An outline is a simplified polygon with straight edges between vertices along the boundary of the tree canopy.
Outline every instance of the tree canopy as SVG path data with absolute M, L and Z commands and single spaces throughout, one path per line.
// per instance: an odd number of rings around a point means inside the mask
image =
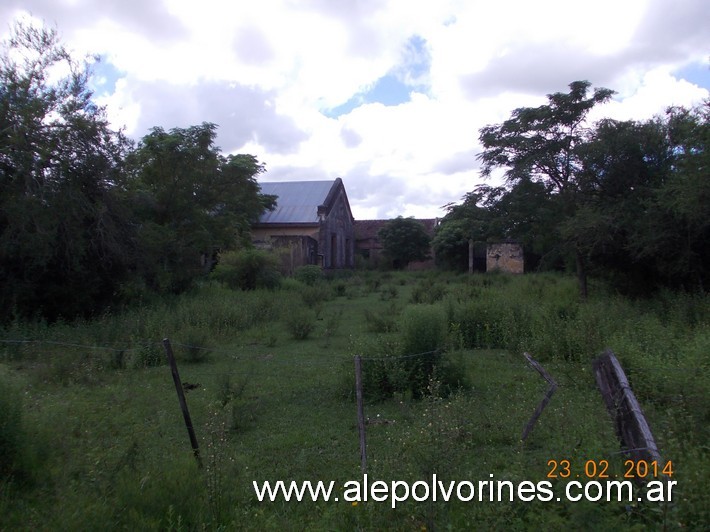
M 387 222 L 378 232 L 379 238 L 383 245 L 385 255 L 393 264 L 397 268 L 405 268 L 410 262 L 428 259 L 431 239 L 423 224 L 413 218 L 404 218 L 400 216 Z
M 575 264 L 583 296 L 586 292 L 586 272 L 609 279 L 618 290 L 641 295 L 661 286 L 706 290 L 710 275 L 710 254 L 706 243 L 710 240 L 710 189 L 708 155 L 710 100 L 692 109 L 670 108 L 665 115 L 644 121 L 618 121 L 606 119 L 590 125 L 584 121 L 588 111 L 614 94 L 609 89 L 597 89 L 589 96 L 589 82 L 573 82 L 569 94 L 549 94 L 547 106 L 517 109 L 506 122 L 482 128 L 480 138 L 485 150 L 479 156 L 484 176 L 499 168 L 505 170 L 506 184 L 500 187 L 481 185 L 465 196 L 462 204 L 450 206 L 433 242 L 438 259 L 462 265 L 467 240 L 482 241 L 513 239 L 523 243 L 527 267 L 554 268 Z
M 501 124 L 485 126 L 480 132 L 479 139 L 485 150 L 478 156 L 482 163 L 482 175 L 489 176 L 494 168 L 503 167 L 509 184 L 515 184 L 522 180 L 538 181 L 544 184 L 550 192 L 558 195 L 559 206 L 563 217 L 573 216 L 576 206 L 576 190 L 583 165 L 580 152 L 589 130 L 585 121 L 589 112 L 594 106 L 608 101 L 615 92 L 604 88 L 596 88 L 589 97 L 591 83 L 587 81 L 575 81 L 569 85 L 569 93 L 556 93 L 548 95 L 548 104 L 533 108 L 519 108 L 513 111 L 511 118 Z M 585 257 L 575 241 L 575 235 L 570 235 L 569 242 L 575 256 L 577 276 L 581 295 L 586 298 L 587 289 Z
M 18 24 L 0 52 L 0 273 L 5 282 L 0 286 L 0 321 L 17 316 L 41 316 L 51 320 L 92 314 L 148 287 L 160 291 L 181 291 L 204 273 L 216 249 L 233 249 L 247 242 L 250 225 L 275 199 L 261 194 L 255 177 L 265 169 L 252 155 L 222 155 L 214 143 L 217 125 L 209 124 L 167 131 L 156 127 L 135 146 L 119 132 L 111 130 L 104 109 L 95 103 L 89 85 L 90 61 L 76 61 L 63 46 L 55 30 Z
M 1 313 L 38 314 L 53 317 L 87 312 L 109 301 L 125 270 L 131 244 L 131 222 L 127 219 L 122 197 L 124 182 L 122 167 L 128 144 L 121 134 L 110 130 L 104 111 L 93 103 L 87 85 L 88 63 L 75 61 L 60 43 L 56 31 L 17 25 L 0 58 L 0 271 L 4 280 L 0 293 Z M 65 77 L 53 82 L 49 72 L 67 72 Z
M 137 234 L 140 251 L 138 266 L 149 286 L 158 290 L 181 291 L 202 274 L 216 251 L 233 249 L 248 236 L 251 225 L 265 209 L 273 206 L 274 198 L 260 194 L 256 176 L 265 169 L 252 155 L 222 156 L 214 143 L 217 126 L 208 122 L 198 126 L 172 129 L 168 132 L 157 127 L 145 136 L 128 158 L 129 186 L 136 217 L 142 221 Z

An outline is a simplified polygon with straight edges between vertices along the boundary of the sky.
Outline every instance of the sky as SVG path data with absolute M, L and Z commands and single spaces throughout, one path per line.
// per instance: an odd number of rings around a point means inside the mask
M 693 106 L 710 97 L 710 10 L 706 0 L 598 0 L 592 3 L 567 0 L 200 0 L 4 0 L 0 7 L 1 35 L 6 38 L 14 19 L 33 20 L 56 28 L 74 56 L 99 55 L 92 82 L 96 102 L 105 106 L 112 126 L 138 141 L 156 125 L 167 130 L 210 122 L 218 125 L 217 144 L 224 153 L 250 153 L 267 167 L 259 181 L 290 181 L 343 179 L 355 219 L 428 218 L 444 216 L 446 205 L 457 201 L 484 181 L 479 174 L 479 128 L 506 120 L 515 108 L 546 104 L 546 94 L 568 91 L 568 84 L 579 79 L 617 91 L 612 101 L 595 109 L 589 119 L 646 120 L 673 105 Z

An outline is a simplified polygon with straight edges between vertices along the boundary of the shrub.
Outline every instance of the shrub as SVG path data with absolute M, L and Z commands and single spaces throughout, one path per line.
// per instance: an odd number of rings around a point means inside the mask
M 444 311 L 440 306 L 426 305 L 416 305 L 405 308 L 400 319 L 400 326 L 403 355 L 410 355 L 440 350 L 444 347 L 447 335 L 447 329 Z
M 363 357 L 362 364 L 362 383 L 364 400 L 368 402 L 380 402 L 391 398 L 395 392 L 401 392 L 407 390 L 408 382 L 406 369 L 402 363 L 401 352 L 401 344 L 398 338 L 391 335 L 373 336 L 359 336 L 351 339 L 350 352 L 352 356 L 359 355 Z M 344 395 L 352 400 L 355 396 L 355 389 L 354 366 L 352 360 L 348 360 L 343 367 L 343 377 Z
M 315 265 L 305 265 L 296 269 L 294 273 L 294 278 L 299 281 L 307 285 L 311 286 L 315 284 L 319 281 L 323 279 L 323 274 L 322 270 L 319 266 Z
M 152 367 L 156 367 L 166 363 L 166 357 L 161 346 L 157 342 L 143 341 L 133 350 L 132 365 L 134 369 L 138 369 Z
M 281 275 L 278 270 L 278 257 L 266 251 L 255 249 L 246 249 L 225 253 L 220 256 L 219 263 L 213 272 L 212 277 L 233 289 L 250 290 L 261 288 L 274 289 L 280 285 Z
M 181 333 L 180 338 L 181 341 L 180 350 L 178 351 L 180 360 L 189 363 L 202 363 L 208 360 L 212 348 L 209 334 L 205 329 L 191 328 L 186 331 Z
M 329 286 L 322 284 L 316 284 L 318 285 L 306 286 L 301 290 L 301 298 L 303 302 L 308 308 L 315 309 L 320 306 L 325 302 L 332 299 L 332 293 Z
M 384 333 L 393 332 L 397 330 L 397 319 L 399 312 L 399 310 L 395 304 L 390 304 L 389 306 L 378 311 L 374 311 L 368 308 L 364 309 L 364 315 L 366 323 L 366 327 L 369 332 Z
M 289 309 L 284 318 L 287 329 L 294 339 L 299 340 L 305 340 L 315 328 L 316 317 L 314 312 L 309 309 L 305 309 L 298 306 L 294 306 Z
M 412 293 L 411 299 L 413 303 L 421 303 L 432 304 L 443 299 L 447 292 L 446 287 L 442 284 L 436 283 L 429 279 L 425 279 L 417 284 Z
M 403 364 L 408 374 L 408 384 L 414 398 L 421 398 L 425 393 L 430 379 L 433 375 L 435 367 L 441 365 L 442 354 L 447 338 L 447 330 L 444 310 L 438 306 L 425 306 L 417 305 L 406 308 L 401 317 L 400 324 L 402 343 Z

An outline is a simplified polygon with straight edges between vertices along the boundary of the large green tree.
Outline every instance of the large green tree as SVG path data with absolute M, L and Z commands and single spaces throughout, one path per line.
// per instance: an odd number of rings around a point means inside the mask
M 153 290 L 178 292 L 188 287 L 195 279 L 203 274 L 217 250 L 233 249 L 248 241 L 250 227 L 263 211 L 274 204 L 274 198 L 261 194 L 256 178 L 265 168 L 251 155 L 235 155 L 223 156 L 214 143 L 217 126 L 209 122 L 196 126 L 166 130 L 156 127 L 142 139 L 137 148 L 129 157 L 130 189 L 136 216 L 142 222 L 138 231 L 139 254 L 138 269 L 140 275 Z
M 525 180 L 543 183 L 550 194 L 558 195 L 561 218 L 567 218 L 573 215 L 577 206 L 576 200 L 579 174 L 582 169 L 581 149 L 589 132 L 585 119 L 593 107 L 609 100 L 614 92 L 604 88 L 595 88 L 590 95 L 591 84 L 587 81 L 575 81 L 569 85 L 569 93 L 556 93 L 548 95 L 548 103 L 540 106 L 519 108 L 513 111 L 511 118 L 500 124 L 488 125 L 481 129 L 479 139 L 485 150 L 477 156 L 482 163 L 481 171 L 483 176 L 490 176 L 494 169 L 503 168 L 509 185 Z M 569 240 L 570 250 L 574 254 L 580 293 L 585 298 L 587 293 L 586 263 L 583 251 L 572 234 Z
M 3 282 L 0 286 L 0 317 L 42 315 L 50 319 L 92 313 L 110 302 L 119 283 L 127 270 L 126 262 L 131 255 L 131 226 L 125 216 L 121 166 L 127 144 L 124 138 L 110 129 L 103 109 L 94 104 L 88 82 L 90 74 L 89 62 L 74 60 L 60 42 L 56 31 L 22 24 L 14 26 L 10 39 L 3 44 L 0 54 L 0 272 Z
M 404 268 L 411 262 L 429 258 L 430 242 L 431 238 L 422 223 L 412 218 L 404 218 L 400 216 L 387 222 L 378 232 L 378 237 L 382 243 L 385 256 L 390 260 L 395 268 Z
M 658 119 L 645 122 L 602 120 L 591 133 L 583 151 L 583 168 L 578 177 L 577 209 L 573 216 L 561 222 L 561 232 L 573 239 L 588 261 L 591 269 L 613 281 L 618 286 L 628 291 L 644 290 L 651 287 L 656 280 L 654 260 L 639 260 L 633 249 L 639 239 L 643 239 L 647 229 L 651 205 L 657 190 L 667 177 L 672 161 L 672 151 L 668 142 L 664 123 Z M 652 217 L 657 216 L 657 209 L 653 209 Z

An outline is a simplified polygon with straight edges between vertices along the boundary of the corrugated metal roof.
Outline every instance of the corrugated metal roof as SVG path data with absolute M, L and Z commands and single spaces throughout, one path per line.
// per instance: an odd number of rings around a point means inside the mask
M 335 181 L 325 181 L 275 182 L 260 182 L 261 193 L 278 196 L 276 208 L 272 211 L 264 213 L 258 223 L 318 223 L 317 208 L 324 203 Z

